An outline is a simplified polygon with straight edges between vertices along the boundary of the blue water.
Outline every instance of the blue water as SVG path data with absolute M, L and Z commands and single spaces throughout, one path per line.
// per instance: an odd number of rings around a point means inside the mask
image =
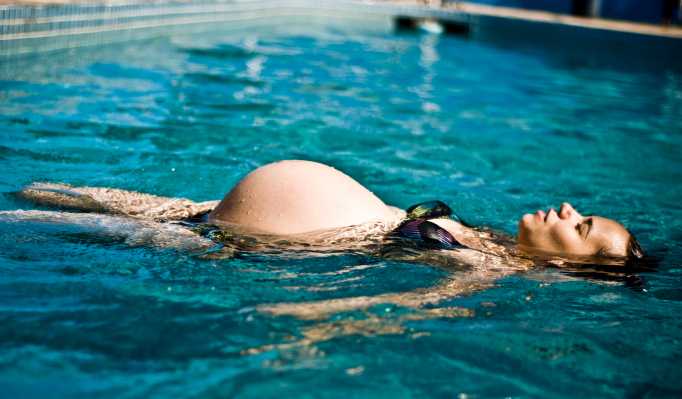
M 641 273 L 642 285 L 571 276 L 555 268 L 502 278 L 495 287 L 417 311 L 393 305 L 378 305 L 364 311 L 338 313 L 317 321 L 265 314 L 254 309 L 258 304 L 309 301 L 406 291 L 435 285 L 450 272 L 426 265 L 395 262 L 355 255 L 302 258 L 266 257 L 208 260 L 171 250 L 134 246 L 75 227 L 0 223 L 0 390 L 5 397 L 348 397 L 675 397 L 682 395 L 682 287 L 682 74 L 666 67 L 630 68 L 603 51 L 600 58 L 563 57 L 561 49 L 502 46 L 454 37 L 398 33 L 382 28 L 344 31 L 322 27 L 296 33 L 250 30 L 228 34 L 177 34 L 168 38 L 60 52 L 13 61 L 0 68 L 0 192 L 0 210 L 36 208 L 9 194 L 34 181 L 59 181 L 76 185 L 107 186 L 201 200 L 217 199 L 251 169 L 277 159 L 300 158 L 326 162 L 353 176 L 390 204 L 403 207 L 432 197 L 446 200 L 467 220 L 513 232 L 521 214 L 569 201 L 580 211 L 620 219 L 660 261 L 656 272 Z

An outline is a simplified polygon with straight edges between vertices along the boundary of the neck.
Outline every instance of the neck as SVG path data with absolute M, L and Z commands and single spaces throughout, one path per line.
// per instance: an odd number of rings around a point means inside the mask
M 503 233 L 495 233 L 490 230 L 484 230 L 467 227 L 456 221 L 449 219 L 431 219 L 430 221 L 449 232 L 456 240 L 465 246 L 472 249 L 502 257 L 519 257 L 519 253 L 516 242 L 514 238 Z

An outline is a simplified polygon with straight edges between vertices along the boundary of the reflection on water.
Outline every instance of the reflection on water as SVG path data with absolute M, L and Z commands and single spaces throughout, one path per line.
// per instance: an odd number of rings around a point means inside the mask
M 368 313 L 364 319 L 343 319 L 331 322 L 316 323 L 302 330 L 301 334 L 303 338 L 295 341 L 276 344 L 272 344 L 259 347 L 246 349 L 242 353 L 246 355 L 253 355 L 268 351 L 286 351 L 303 347 L 309 347 L 322 342 L 345 336 L 356 335 L 371 337 L 378 335 L 401 334 L 408 334 L 414 339 L 427 335 L 429 332 L 423 332 L 407 325 L 406 322 L 426 320 L 441 318 L 450 318 L 473 317 L 475 312 L 467 308 L 451 307 L 444 307 L 432 309 L 424 309 L 411 313 L 396 315 L 390 313 L 395 310 L 389 306 L 383 310 L 387 315 L 378 316 Z

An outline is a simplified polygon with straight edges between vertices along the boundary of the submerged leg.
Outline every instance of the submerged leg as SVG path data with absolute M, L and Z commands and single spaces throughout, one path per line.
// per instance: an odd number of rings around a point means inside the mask
M 71 210 L 122 215 L 151 220 L 178 220 L 187 219 L 211 210 L 217 205 L 218 201 L 209 201 L 198 203 L 182 198 L 171 198 L 117 189 L 97 187 L 74 187 L 66 184 L 50 183 L 33 183 L 19 192 L 18 196 L 37 204 Z
M 28 211 L 18 210 L 16 211 L 0 211 L 0 223 L 29 223 L 70 226 L 82 228 L 95 234 L 122 239 L 127 244 L 133 246 L 150 246 L 160 248 L 168 248 L 197 253 L 201 255 L 213 257 L 216 244 L 211 240 L 197 234 L 178 224 L 166 223 L 160 223 L 148 220 L 135 219 L 127 217 L 108 215 L 100 215 L 88 213 L 78 213 L 30 210 Z

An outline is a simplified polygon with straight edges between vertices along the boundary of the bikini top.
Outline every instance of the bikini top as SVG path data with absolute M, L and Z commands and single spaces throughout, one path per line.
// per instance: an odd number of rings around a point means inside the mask
M 396 228 L 395 232 L 398 236 L 418 241 L 428 247 L 436 249 L 451 249 L 464 247 L 449 232 L 429 220 L 440 218 L 451 218 L 458 222 L 466 225 L 457 215 L 453 213 L 450 207 L 441 201 L 428 201 L 411 206 L 406 210 L 407 214 L 406 219 Z

